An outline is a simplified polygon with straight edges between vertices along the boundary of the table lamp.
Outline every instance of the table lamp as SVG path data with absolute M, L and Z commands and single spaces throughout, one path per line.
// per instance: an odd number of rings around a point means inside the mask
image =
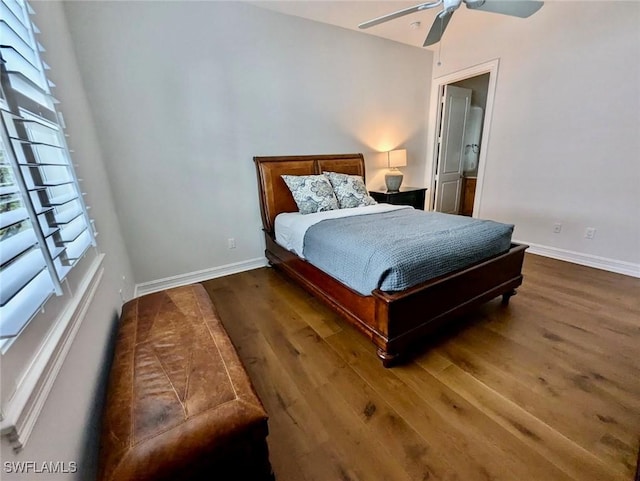
M 397 192 L 402 184 L 403 178 L 403 174 L 399 171 L 397 167 L 402 167 L 407 165 L 406 149 L 399 150 L 387 151 L 388 165 L 390 171 L 385 174 L 385 182 L 388 192 Z

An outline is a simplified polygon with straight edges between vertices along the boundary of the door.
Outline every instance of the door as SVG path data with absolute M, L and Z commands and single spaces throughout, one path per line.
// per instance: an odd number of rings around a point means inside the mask
M 435 210 L 444 213 L 459 214 L 462 186 L 462 180 L 464 153 L 464 140 L 471 100 L 472 90 L 446 85 L 444 89 L 442 115 L 436 172 Z

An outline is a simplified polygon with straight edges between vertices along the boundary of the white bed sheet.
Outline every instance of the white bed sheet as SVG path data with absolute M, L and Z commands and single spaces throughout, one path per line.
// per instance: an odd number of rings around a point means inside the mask
M 360 215 L 364 215 L 391 211 L 403 209 L 411 209 L 414 207 L 381 203 L 368 206 L 333 210 L 303 215 L 298 212 L 292 213 L 281 213 L 276 216 L 274 225 L 276 242 L 286 249 L 293 252 L 300 257 L 304 259 L 303 251 L 304 245 L 304 237 L 307 230 L 313 225 L 324 220 Z

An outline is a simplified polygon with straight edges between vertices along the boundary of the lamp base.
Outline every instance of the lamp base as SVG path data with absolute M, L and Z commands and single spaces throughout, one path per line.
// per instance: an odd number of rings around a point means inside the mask
M 385 175 L 385 182 L 388 192 L 398 192 L 403 180 L 403 174 L 399 172 L 390 172 Z

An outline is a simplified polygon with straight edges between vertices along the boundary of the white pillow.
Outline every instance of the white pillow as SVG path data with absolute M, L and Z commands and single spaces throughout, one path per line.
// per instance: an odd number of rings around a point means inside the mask
M 369 195 L 363 180 L 361 176 L 330 172 L 323 172 L 328 179 L 332 187 L 338 202 L 340 208 L 348 208 L 365 206 L 377 204 L 377 202 Z
M 303 176 L 283 175 L 281 176 L 290 190 L 301 214 L 306 214 L 338 209 L 338 202 L 331 185 L 326 177 L 322 175 L 307 175 Z

